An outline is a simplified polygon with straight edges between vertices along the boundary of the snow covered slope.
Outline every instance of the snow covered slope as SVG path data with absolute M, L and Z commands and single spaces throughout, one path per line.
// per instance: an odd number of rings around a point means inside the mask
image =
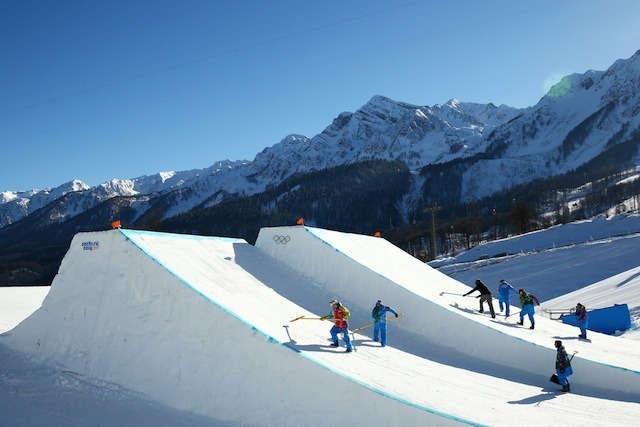
M 640 413 L 638 388 L 625 392 L 589 386 L 589 380 L 575 374 L 575 394 L 561 396 L 546 388 L 554 357 L 547 347 L 552 338 L 539 331 L 520 330 L 506 325 L 493 325 L 490 319 L 472 313 L 477 300 L 460 298 L 452 303 L 436 290 L 429 290 L 431 308 L 444 316 L 438 324 L 419 325 L 426 298 L 408 291 L 406 284 L 418 266 L 398 254 L 403 252 L 380 239 L 299 227 L 284 227 L 264 230 L 262 250 L 241 240 L 121 230 L 77 234 L 42 307 L 1 339 L 2 343 L 80 376 L 92 377 L 138 391 L 160 402 L 182 410 L 241 425 L 334 425 L 337 415 L 347 413 L 350 425 L 369 425 L 380 423 L 395 425 L 513 425 L 523 419 L 535 419 L 538 425 L 556 425 L 558 420 L 593 421 L 603 425 L 634 425 Z M 369 322 L 370 305 L 381 296 L 407 314 L 391 326 L 390 346 L 381 348 L 364 335 L 354 335 L 355 353 L 328 347 L 328 322 L 308 320 L 290 321 L 299 316 L 317 317 L 328 313 L 330 296 L 335 296 L 352 306 L 352 327 Z M 532 336 L 527 345 L 544 360 L 542 371 L 535 375 L 515 367 L 489 365 L 481 353 L 467 355 L 451 350 L 450 339 L 459 334 L 500 347 L 503 341 L 492 332 L 496 327 L 514 331 L 501 333 L 509 347 Z M 299 261 L 286 265 L 268 255 L 267 237 L 280 251 L 284 246 L 305 258 L 309 269 L 301 274 Z M 432 345 L 435 350 L 420 350 L 428 341 L 409 330 L 408 326 L 426 331 L 439 326 L 445 346 Z M 588 377 L 608 381 L 600 376 L 608 367 L 596 369 L 588 358 L 574 359 L 576 372 L 590 372 Z M 346 279 L 331 290 L 326 284 L 336 273 Z M 360 279 L 386 275 L 399 282 L 364 281 Z M 626 363 L 626 353 L 616 347 L 615 359 Z M 447 290 L 468 288 L 449 279 Z M 627 387 L 627 377 L 614 375 L 619 387 Z M 597 358 L 600 350 L 594 336 L 593 353 Z M 278 244 L 272 237 L 290 235 Z M 431 351 L 432 358 L 423 357 L 421 351 Z M 366 292 L 360 303 L 353 297 Z M 440 278 L 437 272 L 426 279 Z
M 333 424 L 333 419 L 327 416 L 327 407 L 340 407 L 348 395 L 350 404 L 368 408 L 360 417 L 364 426 L 382 420 L 388 423 L 399 419 L 413 425 L 454 424 L 457 417 L 423 406 L 425 400 L 407 403 L 392 389 L 383 390 L 363 373 L 359 373 L 360 357 L 344 361 L 344 355 L 328 350 L 326 336 L 327 324 L 312 323 L 290 335 L 286 321 L 301 314 L 314 315 L 283 298 L 245 271 L 239 262 L 270 264 L 256 249 L 242 240 L 210 238 L 115 230 L 106 232 L 77 234 L 42 307 L 5 337 L 11 347 L 84 376 L 94 377 L 142 392 L 163 403 L 198 414 L 255 425 L 291 425 L 291 420 L 318 425 Z M 384 354 L 375 354 L 369 365 L 385 365 Z M 277 277 L 286 277 L 281 266 L 276 266 Z
M 604 308 L 611 306 L 610 301 L 613 299 L 621 303 L 625 303 L 630 307 L 640 307 L 640 265 L 638 267 L 631 269 L 578 290 L 547 301 L 543 304 L 544 308 L 550 310 L 566 310 L 575 306 L 576 302 L 579 302 L 591 309 Z
M 50 290 L 50 287 L 0 287 L 0 301 L 2 301 L 2 306 L 0 309 L 0 333 L 13 329 L 18 323 L 33 313 L 36 309 L 40 307 L 42 302 Z
M 636 214 L 609 215 L 599 215 L 593 218 L 554 226 L 547 229 L 532 232 L 503 239 L 485 242 L 459 254 L 454 259 L 437 260 L 429 264 L 435 267 L 455 263 L 462 263 L 495 257 L 507 254 L 517 254 L 521 252 L 535 252 L 569 246 L 617 237 L 631 236 L 640 233 L 640 215 Z M 635 259 L 640 263 L 640 256 Z
M 516 326 L 517 317 L 513 316 L 506 322 L 503 316 L 496 319 L 477 313 L 477 300 L 460 296 L 468 291 L 469 287 L 424 264 L 381 238 L 343 233 L 308 227 L 286 227 L 262 228 L 255 246 L 300 272 L 316 280 L 318 285 L 326 288 L 353 306 L 365 311 L 372 308 L 378 298 L 409 314 L 398 324 L 406 331 L 427 345 L 434 343 L 451 348 L 491 364 L 503 365 L 507 369 L 513 367 L 516 359 L 518 368 L 534 375 L 544 372 L 555 357 L 554 340 L 575 336 L 575 328 L 538 317 L 534 331 Z M 574 379 L 575 383 L 624 391 L 637 394 L 640 389 L 640 344 L 630 342 L 612 361 L 608 350 L 619 342 L 615 338 L 600 333 L 593 343 L 572 342 L 573 349 L 581 351 L 581 357 L 575 361 L 577 369 L 589 370 L 589 376 Z

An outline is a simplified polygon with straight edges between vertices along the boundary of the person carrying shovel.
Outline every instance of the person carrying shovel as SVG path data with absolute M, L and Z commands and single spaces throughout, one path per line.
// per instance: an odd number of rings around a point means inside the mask
M 339 347 L 338 334 L 342 334 L 346 347 L 346 352 L 348 353 L 352 352 L 353 348 L 350 339 L 348 329 L 348 319 L 350 315 L 350 311 L 335 299 L 330 302 L 332 309 L 332 313 L 326 316 L 321 317 L 322 320 L 333 318 L 334 324 L 330 331 L 332 342 L 331 346 L 335 347 Z

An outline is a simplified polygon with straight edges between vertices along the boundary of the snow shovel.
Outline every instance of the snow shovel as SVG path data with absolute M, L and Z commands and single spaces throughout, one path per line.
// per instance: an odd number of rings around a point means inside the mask
M 520 313 L 521 311 L 522 310 L 518 310 L 518 311 L 511 313 L 507 316 L 504 317 L 507 318 L 516 314 Z
M 290 322 L 294 322 L 298 320 L 328 320 L 332 321 L 336 319 L 330 318 L 322 318 L 316 317 L 312 318 L 310 317 L 306 317 L 303 315 L 290 320 Z
M 363 325 L 351 330 L 352 333 L 359 331 L 372 326 L 376 323 L 375 322 L 371 322 L 373 323 L 370 323 Z M 404 316 L 404 313 L 398 313 L 398 316 L 391 316 L 387 318 L 387 321 L 394 320 L 392 319 L 398 318 Z

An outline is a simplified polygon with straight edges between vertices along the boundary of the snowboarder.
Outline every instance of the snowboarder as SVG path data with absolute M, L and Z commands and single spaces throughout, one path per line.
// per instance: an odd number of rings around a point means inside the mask
M 329 319 L 333 318 L 334 324 L 330 331 L 332 342 L 331 346 L 335 347 L 339 347 L 338 336 L 341 333 L 347 348 L 346 351 L 348 353 L 352 352 L 352 345 L 349 337 L 348 328 L 348 319 L 350 315 L 350 311 L 335 299 L 329 302 L 332 309 L 332 313 L 326 316 L 321 317 L 321 319 Z
M 492 295 L 489 289 L 484 284 L 480 279 L 476 279 L 475 284 L 476 286 L 471 290 L 462 296 L 466 296 L 473 292 L 477 290 L 481 294 L 476 297 L 481 299 L 479 301 L 480 305 L 479 313 L 484 313 L 484 302 L 487 302 L 491 313 L 491 317 L 495 319 L 495 313 L 494 308 L 492 302 Z
M 499 306 L 501 313 L 503 310 L 503 304 L 507 305 L 506 306 L 506 310 L 505 317 L 510 317 L 510 292 L 518 294 L 517 290 L 514 288 L 507 282 L 503 279 L 501 279 L 498 289 L 499 295 Z
M 518 290 L 521 305 L 520 318 L 519 325 L 523 325 L 524 316 L 527 314 L 531 323 L 530 329 L 534 329 L 535 325 L 534 316 L 535 311 L 534 308 L 534 302 L 538 305 L 540 305 L 539 301 L 535 295 L 528 293 L 523 289 Z
M 372 317 L 374 320 L 374 327 L 373 338 L 375 342 L 380 341 L 382 347 L 385 347 L 387 342 L 387 328 L 386 313 L 390 312 L 394 314 L 396 318 L 399 316 L 397 312 L 388 306 L 384 305 L 381 300 L 378 300 L 375 305 L 372 311 Z
M 578 337 L 581 339 L 587 339 L 588 316 L 587 311 L 585 306 L 580 303 L 578 303 L 575 308 L 574 314 L 578 323 L 578 327 L 580 328 L 581 333 Z
M 557 351 L 556 362 L 555 366 L 559 384 L 562 386 L 562 391 L 565 392 L 570 393 L 570 385 L 568 377 L 573 374 L 571 364 L 571 360 L 568 356 L 566 351 L 560 340 L 556 340 L 554 344 Z

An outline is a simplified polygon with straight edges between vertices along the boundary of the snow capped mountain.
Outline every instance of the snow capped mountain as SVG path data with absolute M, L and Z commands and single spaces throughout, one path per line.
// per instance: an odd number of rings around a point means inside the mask
M 166 207 L 165 218 L 179 214 L 202 204 L 215 205 L 229 195 L 251 195 L 264 191 L 269 185 L 276 185 L 295 174 L 306 173 L 345 164 L 375 159 L 400 160 L 415 170 L 427 164 L 447 161 L 457 157 L 472 155 L 485 149 L 484 134 L 518 114 L 520 110 L 509 107 L 458 102 L 454 99 L 443 105 L 420 107 L 398 102 L 381 96 L 374 96 L 367 104 L 354 113 L 343 112 L 320 134 L 312 138 L 300 135 L 289 135 L 280 142 L 259 152 L 253 161 L 220 161 L 208 168 L 181 172 L 165 172 L 128 180 L 113 180 L 91 188 L 85 186 L 72 191 L 84 191 L 85 201 L 80 209 L 73 209 L 68 214 L 72 216 L 116 196 L 140 196 L 145 195 L 162 196 Z M 45 204 L 34 204 L 32 197 L 23 196 L 21 202 L 22 210 L 6 207 L 8 197 L 2 199 L 0 206 L 3 211 L 0 227 L 17 221 Z M 59 192 L 59 197 L 67 193 Z
M 377 95 L 355 112 L 343 112 L 321 133 L 311 138 L 300 135 L 289 135 L 281 141 L 257 154 L 253 161 L 220 161 L 208 168 L 177 172 L 165 172 L 128 180 L 114 180 L 89 188 L 78 180 L 52 190 L 0 193 L 0 228 L 18 221 L 38 209 L 71 192 L 81 192 L 72 205 L 57 207 L 61 218 L 68 218 L 118 196 L 131 197 L 131 208 L 142 215 L 150 209 L 160 210 L 163 219 L 200 207 L 216 205 L 229 196 L 258 194 L 292 176 L 342 165 L 371 160 L 393 160 L 403 162 L 414 172 L 439 163 L 446 170 L 447 162 L 464 161 L 464 166 L 449 170 L 450 177 L 460 183 L 456 188 L 460 202 L 473 200 L 533 179 L 563 173 L 581 166 L 622 142 L 634 141 L 640 133 L 640 51 L 629 59 L 616 61 L 607 71 L 590 71 L 564 77 L 537 105 L 525 109 L 462 102 L 453 99 L 443 105 L 415 106 Z M 415 173 L 411 188 L 416 193 L 403 196 L 416 205 L 421 203 L 421 191 L 433 181 L 435 175 Z M 636 150 L 630 161 L 640 159 Z
M 474 154 L 481 150 L 485 132 L 492 129 L 503 120 L 509 120 L 520 111 L 511 107 L 463 103 L 453 100 L 443 106 L 421 107 L 399 102 L 380 96 L 375 96 L 355 113 L 343 112 L 322 133 L 310 139 L 300 135 L 290 135 L 279 143 L 260 152 L 251 164 L 244 166 L 250 169 L 250 174 L 244 174 L 247 180 L 258 177 L 271 183 L 276 183 L 296 173 L 304 173 L 356 162 L 377 159 L 402 161 L 414 170 L 428 164 L 442 162 L 461 156 Z
M 565 77 L 548 92 L 537 105 L 528 109 L 521 115 L 499 127 L 488 138 L 488 146 L 485 158 L 478 161 L 464 173 L 462 190 L 463 200 L 479 199 L 501 189 L 542 177 L 565 173 L 582 165 L 621 142 L 636 138 L 640 132 L 640 78 L 640 51 L 628 60 L 619 60 L 605 72 L 589 71 L 583 75 L 575 74 Z M 494 185 L 479 185 L 477 176 L 489 176 Z M 640 158 L 636 149 L 636 156 L 628 160 L 637 162 Z
M 68 193 L 88 190 L 90 187 L 83 182 L 78 180 L 73 180 L 54 188 L 47 188 L 43 190 L 19 191 L 6 191 L 0 193 L 0 228 L 12 223 L 18 221 L 28 215 L 32 212 L 49 204 Z
M 321 133 L 312 138 L 299 135 L 289 135 L 279 143 L 258 153 L 253 161 L 207 171 L 191 182 L 188 190 L 169 194 L 165 198 L 165 205 L 171 205 L 165 217 L 182 213 L 204 202 L 203 206 L 215 205 L 228 196 L 236 194 L 248 196 L 261 192 L 270 186 L 276 185 L 295 174 L 302 174 L 342 165 L 370 160 L 398 160 L 417 170 L 426 164 L 443 162 L 462 156 L 477 154 L 485 147 L 484 134 L 492 130 L 499 124 L 516 116 L 521 111 L 512 107 L 463 103 L 453 100 L 443 106 L 420 107 L 394 101 L 383 96 L 374 96 L 367 104 L 354 113 L 343 112 Z
M 20 192 L 7 191 L 0 194 L 0 228 L 20 220 L 34 211 L 51 203 L 72 192 L 82 193 L 82 198 L 75 198 L 75 203 L 66 207 L 67 211 L 60 216 L 65 217 L 74 216 L 114 197 L 155 196 L 176 190 L 191 184 L 196 185 L 199 178 L 205 175 L 211 175 L 232 169 L 243 162 L 234 162 L 228 160 L 219 162 L 207 169 L 178 172 L 162 172 L 149 176 L 145 175 L 134 179 L 122 180 L 115 179 L 98 185 L 94 187 L 90 187 L 81 181 L 75 180 L 53 189 L 39 190 Z M 206 194 L 194 205 L 196 205 L 210 195 Z

